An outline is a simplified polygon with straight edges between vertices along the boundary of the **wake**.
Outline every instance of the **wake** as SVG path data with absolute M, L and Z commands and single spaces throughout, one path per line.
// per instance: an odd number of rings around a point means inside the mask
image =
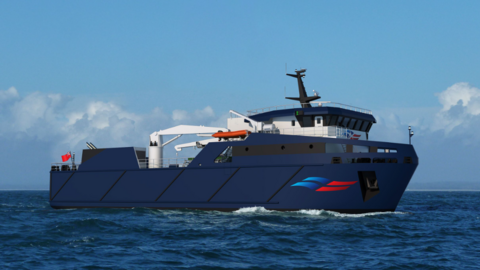
M 307 209 L 295 211 L 284 211 L 268 210 L 263 207 L 245 207 L 235 211 L 232 213 L 239 214 L 267 214 L 297 216 L 311 216 L 328 217 L 351 218 L 359 218 L 371 216 L 390 215 L 397 215 L 410 214 L 407 212 L 377 212 L 358 214 L 348 214 L 340 213 L 332 211 L 325 210 Z

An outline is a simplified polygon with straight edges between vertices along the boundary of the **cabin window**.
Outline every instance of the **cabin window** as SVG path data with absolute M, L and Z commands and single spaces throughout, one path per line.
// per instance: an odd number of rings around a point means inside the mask
M 337 124 L 335 125 L 339 126 L 340 126 L 340 125 L 342 122 L 344 118 L 343 116 L 339 116 L 337 122 Z
M 336 125 L 337 117 L 335 114 L 334 116 L 332 116 L 330 121 L 329 126 L 333 126 Z
M 228 146 L 220 155 L 216 157 L 214 162 L 217 163 L 228 163 L 232 162 L 232 156 L 233 158 L 232 151 L 232 146 Z
M 346 118 L 348 117 L 344 118 L 342 122 L 341 121 L 340 126 L 345 127 L 347 127 L 348 121 L 349 123 L 350 118 Z
M 291 123 L 292 126 L 295 126 L 295 120 L 292 120 Z
M 356 119 L 352 119 L 349 124 L 348 127 L 349 129 L 353 129 L 353 127 L 354 127 L 357 120 Z
M 354 128 L 352 129 L 356 130 L 360 130 L 360 128 L 363 122 L 362 120 L 358 120 L 356 123 Z
M 326 143 L 325 153 L 345 153 L 346 151 L 346 144 L 340 144 L 330 143 Z
M 360 127 L 360 131 L 366 131 L 370 123 L 371 122 L 365 121 L 364 122 L 361 128 Z
M 303 127 L 313 127 L 313 125 L 312 116 L 307 116 L 303 117 Z
M 397 149 L 387 148 L 378 148 L 377 151 L 379 153 L 397 153 Z
M 353 153 L 368 153 L 369 151 L 369 147 L 367 146 L 357 145 L 353 145 L 353 150 L 352 148 Z
M 316 122 L 318 125 L 321 124 L 321 118 L 316 118 Z
M 329 122 L 331 117 L 332 116 L 329 115 L 325 116 L 325 120 L 323 122 L 323 126 L 328 126 L 329 124 Z

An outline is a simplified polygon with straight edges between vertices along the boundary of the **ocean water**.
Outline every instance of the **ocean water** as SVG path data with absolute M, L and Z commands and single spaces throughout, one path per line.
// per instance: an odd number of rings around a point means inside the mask
M 0 191 L 0 269 L 166 269 L 172 268 L 215 269 L 301 269 L 305 268 L 350 269 L 480 269 L 480 192 L 405 192 L 396 212 L 350 215 L 320 210 L 305 210 L 293 212 L 268 211 L 262 208 L 247 208 L 228 213 L 212 211 L 134 209 L 92 209 L 58 210 L 50 208 L 48 201 L 48 191 Z

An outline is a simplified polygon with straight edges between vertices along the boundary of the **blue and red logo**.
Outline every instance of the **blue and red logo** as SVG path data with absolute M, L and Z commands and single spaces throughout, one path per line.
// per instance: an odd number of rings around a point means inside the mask
M 362 136 L 358 134 L 356 134 L 352 131 L 351 130 L 347 130 L 343 135 L 347 137 L 348 139 L 355 140 L 360 140 L 358 139 Z
M 348 188 L 352 185 L 358 182 L 359 181 L 348 181 L 350 182 L 342 181 L 335 181 L 320 177 L 309 177 L 305 179 L 290 186 L 304 187 L 317 191 L 335 191 L 344 190 Z

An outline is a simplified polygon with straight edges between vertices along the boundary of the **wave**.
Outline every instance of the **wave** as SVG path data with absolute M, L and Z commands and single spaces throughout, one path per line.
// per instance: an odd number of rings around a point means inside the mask
M 302 215 L 331 217 L 350 218 L 358 218 L 370 216 L 386 215 L 409 214 L 408 212 L 376 212 L 357 214 L 348 214 L 327 210 L 305 209 L 300 210 L 296 211 L 288 211 L 288 212 L 272 210 L 265 209 L 264 207 L 245 207 L 238 210 L 234 211 L 235 214 L 268 214 L 291 215 Z

